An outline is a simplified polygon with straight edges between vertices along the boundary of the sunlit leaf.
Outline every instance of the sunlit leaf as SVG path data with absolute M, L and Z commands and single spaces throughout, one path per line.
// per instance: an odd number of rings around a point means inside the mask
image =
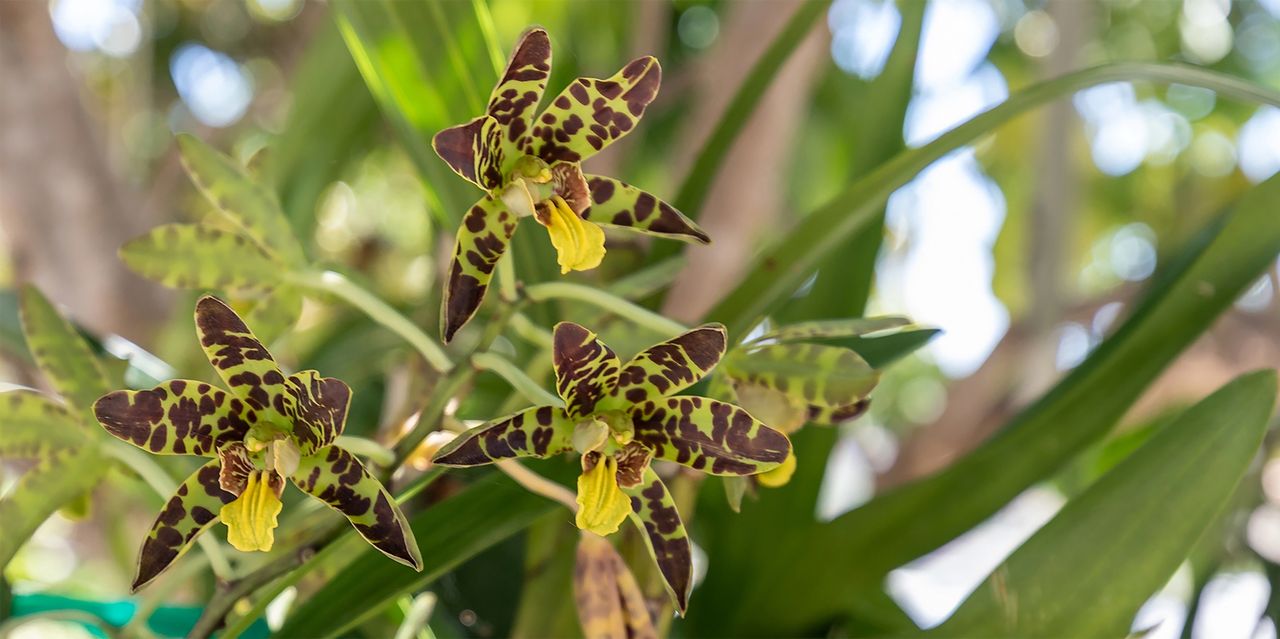
M 865 360 L 852 350 L 817 344 L 793 343 L 778 343 L 755 348 L 735 350 L 723 361 L 724 372 L 732 378 L 746 383 L 776 390 L 810 405 L 823 409 L 851 405 L 866 397 L 877 385 L 880 375 Z
M 244 315 L 246 323 L 254 328 L 254 332 L 266 343 L 270 343 L 293 327 L 301 315 L 303 299 L 302 293 L 294 286 L 282 285 L 274 288 L 269 295 L 252 301 L 252 305 Z
M 24 286 L 21 292 L 21 315 L 23 328 L 30 352 L 41 371 L 59 395 L 66 399 L 72 406 L 86 414 L 89 408 L 98 397 L 110 390 L 110 386 L 100 362 L 74 328 L 34 286 Z
M 35 460 L 35 465 L 29 468 L 18 481 L 0 500 L 0 522 L 4 522 L 0 536 L 0 568 L 6 566 L 17 551 L 44 521 L 61 507 L 83 496 L 96 485 L 108 465 L 94 447 L 67 447 L 58 448 Z
M 243 235 L 198 224 L 168 224 L 156 227 L 146 234 L 127 242 L 120 250 L 120 257 L 131 269 L 143 276 L 171 287 L 189 289 L 223 289 L 250 296 L 266 295 L 285 275 L 285 267 Z
M 250 178 L 240 166 L 196 137 L 180 133 L 177 138 L 183 164 L 195 184 L 215 208 L 249 237 L 262 251 L 279 256 L 289 266 L 305 265 L 305 257 L 284 213 L 274 195 L 269 189 Z
M 1275 372 L 1270 370 L 1241 376 L 1181 415 L 1059 512 L 988 577 L 945 624 L 935 629 L 930 635 L 1002 637 L 1125 636 L 1138 609 L 1167 582 L 1226 503 L 1255 455 L 1272 414 L 1277 384 Z M 1098 584 L 1106 584 L 1106 597 L 1098 598 Z
M 862 318 L 801 322 L 779 327 L 764 333 L 750 341 L 756 343 L 771 341 L 784 342 L 809 340 L 813 338 L 828 338 L 853 337 L 885 332 L 910 326 L 912 322 L 909 318 L 902 316 L 880 316 Z

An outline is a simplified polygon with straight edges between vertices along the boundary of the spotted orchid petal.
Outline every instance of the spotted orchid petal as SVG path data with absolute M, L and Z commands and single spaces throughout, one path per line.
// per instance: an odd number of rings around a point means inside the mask
M 436 153 L 455 173 L 486 191 L 501 186 L 501 161 L 495 162 L 495 155 L 501 153 L 501 147 L 494 148 L 489 145 L 499 140 L 500 128 L 494 119 L 487 115 L 482 115 L 466 123 L 442 130 L 433 137 L 432 146 Z
M 647 401 L 634 407 L 631 411 L 636 440 L 649 446 L 655 453 L 655 458 L 672 461 L 709 474 L 718 475 L 749 475 L 771 470 L 784 462 L 791 447 L 785 435 L 757 420 L 742 408 L 705 397 L 680 396 Z
M 339 379 L 322 377 L 317 371 L 309 370 L 290 375 L 285 382 L 285 411 L 293 421 L 292 434 L 303 456 L 310 455 L 320 448 L 330 445 L 343 431 L 351 396 L 351 389 Z
M 669 204 L 646 192 L 616 179 L 597 175 L 586 175 L 592 205 L 582 213 L 585 219 L 600 225 L 623 228 L 649 235 L 703 244 L 710 244 L 710 236 L 695 223 Z
M 515 231 L 518 220 L 501 201 L 487 197 L 477 202 L 466 214 L 459 229 L 442 304 L 442 332 L 445 343 L 451 341 L 456 332 L 473 317 L 483 299 L 494 270 Z
M 481 425 L 462 433 L 437 452 L 431 461 L 435 464 L 451 467 L 465 467 L 489 464 L 502 459 L 526 457 L 547 458 L 573 449 L 574 422 L 561 408 L 541 405 Z
M 587 159 L 623 136 L 633 128 L 657 94 L 661 80 L 661 68 L 656 58 L 646 56 L 634 60 L 608 79 L 578 78 L 557 96 L 536 120 L 531 132 L 533 153 L 549 164 L 561 161 L 577 163 Z
M 255 418 L 254 411 L 246 402 L 206 383 L 186 380 L 172 380 L 152 389 L 137 391 L 114 391 L 98 399 L 93 408 L 95 416 L 107 432 L 121 440 L 155 454 L 214 456 L 219 448 L 230 442 L 243 440 Z
M 235 495 L 223 490 L 219 483 L 220 461 L 214 460 L 202 466 L 182 483 L 160 512 L 143 543 L 139 556 L 137 572 L 131 588 L 135 591 L 153 580 L 188 550 L 195 538 L 216 522 L 222 506 L 235 500 Z
M 405 516 L 383 485 L 367 471 L 356 457 L 342 448 L 331 446 L 302 459 L 298 468 L 292 477 L 299 489 L 321 500 L 348 518 L 359 534 L 374 547 L 394 560 L 420 571 L 423 565 L 417 542 Z
M 721 324 L 708 324 L 691 330 L 676 337 L 653 346 L 638 354 L 623 366 L 616 385 L 608 398 L 601 402 L 601 407 L 607 409 L 623 409 L 631 405 L 661 398 L 679 392 L 700 380 L 719 362 L 726 349 L 726 330 Z
M 678 611 L 682 616 L 686 608 L 692 584 L 692 558 L 690 541 L 672 496 L 665 485 L 652 469 L 646 469 L 642 481 L 633 487 L 622 489 L 630 496 L 632 512 L 631 520 L 640 530 L 650 554 L 663 577 L 664 583 Z
M 552 51 L 548 34 L 543 29 L 532 29 L 525 34 L 516 46 L 501 79 L 492 92 L 486 108 L 486 113 L 496 121 L 502 134 L 500 141 L 506 162 L 512 163 L 519 157 L 530 153 L 528 133 L 531 129 L 535 110 L 543 95 L 551 69 Z M 510 166 L 503 166 L 503 173 L 509 172 Z
M 288 418 L 283 411 L 285 399 L 285 378 L 268 350 L 243 321 L 226 303 L 212 296 L 205 296 L 197 302 L 195 316 L 197 331 L 201 345 L 213 367 L 232 393 L 259 414 L 257 421 L 271 421 L 285 424 Z
M 577 546 L 573 585 L 576 607 L 585 639 L 656 639 L 657 635 L 640 586 L 619 554 L 607 540 L 593 534 L 584 534 Z
M 617 382 L 621 364 L 614 352 L 598 338 L 594 332 L 572 322 L 560 322 L 553 329 L 553 361 L 556 377 L 556 385 L 559 395 L 565 400 L 569 417 L 579 419 L 594 412 L 598 402 L 610 392 Z

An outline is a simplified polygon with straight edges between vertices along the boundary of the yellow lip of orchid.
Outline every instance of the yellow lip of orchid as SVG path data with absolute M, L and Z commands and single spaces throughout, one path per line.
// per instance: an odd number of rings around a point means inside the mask
M 589 453 L 598 460 L 578 478 L 576 526 L 581 529 L 603 536 L 615 533 L 631 511 L 630 498 L 622 491 L 617 482 L 617 462 L 613 456 Z M 588 456 L 584 456 L 584 465 L 590 464 Z
M 597 225 L 580 217 L 560 195 L 554 195 L 547 201 L 550 205 L 545 219 L 537 218 L 547 229 L 553 245 L 557 251 L 561 274 L 574 270 L 584 271 L 597 267 L 606 253 L 603 230 Z
M 249 476 L 244 489 L 235 500 L 222 506 L 219 515 L 228 528 L 228 543 L 241 552 L 270 551 L 274 542 L 274 530 L 278 524 L 278 514 L 283 510 L 280 496 L 283 486 L 283 479 L 272 471 L 254 471 Z

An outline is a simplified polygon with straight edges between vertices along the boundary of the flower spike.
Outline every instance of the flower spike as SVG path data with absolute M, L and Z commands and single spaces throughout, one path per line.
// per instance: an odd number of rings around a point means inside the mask
M 446 343 L 472 318 L 484 298 L 492 272 L 516 229 L 519 218 L 532 217 L 547 230 L 563 274 L 573 270 L 589 270 L 598 266 L 606 253 L 602 224 L 657 236 L 706 243 L 710 238 L 684 215 L 652 195 L 610 178 L 583 175 L 580 163 L 630 132 L 658 93 L 662 71 L 656 59 L 646 56 L 634 60 L 608 79 L 577 78 L 539 114 L 535 113 L 550 74 L 552 54 L 550 40 L 544 30 L 532 29 L 521 38 L 482 115 L 434 135 L 432 148 L 457 175 L 483 189 L 487 195 L 464 214 L 443 295 L 441 329 Z

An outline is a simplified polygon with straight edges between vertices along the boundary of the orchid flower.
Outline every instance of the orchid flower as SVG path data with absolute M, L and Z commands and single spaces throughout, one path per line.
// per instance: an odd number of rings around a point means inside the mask
M 519 41 L 502 78 L 493 91 L 484 114 L 464 124 L 440 131 L 433 139 L 434 150 L 459 175 L 487 192 L 485 196 L 468 210 L 459 229 L 443 301 L 442 330 L 446 343 L 474 315 L 484 296 L 497 261 L 505 251 L 521 217 L 532 217 L 548 231 L 563 273 L 597 267 L 605 254 L 603 226 L 623 228 L 646 234 L 708 244 L 706 233 L 673 207 L 646 192 L 615 179 L 582 173 L 581 163 L 631 131 L 658 92 L 662 72 L 656 59 L 648 56 L 633 60 L 609 79 L 577 78 L 536 116 L 551 68 L 551 45 L 546 31 L 534 28 Z
M 392 559 L 421 571 L 422 562 L 414 535 L 394 499 L 353 454 L 333 444 L 344 428 L 351 392 L 345 383 L 309 370 L 285 376 L 263 344 L 225 303 L 208 295 L 197 302 L 195 320 L 199 340 L 211 364 L 227 386 L 227 391 L 199 381 L 173 380 L 149 390 L 111 392 L 98 399 L 93 408 L 97 420 L 111 435 L 149 452 L 162 455 L 194 455 L 213 458 L 184 481 L 163 508 L 144 541 L 133 586 L 135 591 L 158 576 L 189 548 L 196 537 L 220 520 L 228 527 L 228 541 L 240 551 L 266 551 L 272 549 L 285 480 L 346 516 L 364 539 Z

